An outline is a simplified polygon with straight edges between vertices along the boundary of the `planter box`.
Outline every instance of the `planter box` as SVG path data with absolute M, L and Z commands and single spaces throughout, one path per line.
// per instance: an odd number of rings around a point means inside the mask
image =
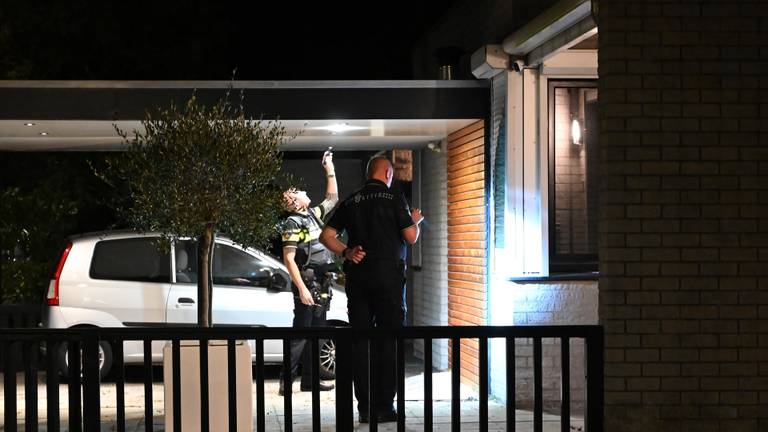
M 227 345 L 226 341 L 210 341 L 208 349 L 209 405 L 209 431 L 223 431 L 229 429 L 228 392 L 228 376 Z M 200 431 L 200 379 L 199 346 L 197 341 L 182 341 L 180 348 L 181 358 L 181 398 L 182 428 L 185 432 Z M 235 348 L 236 359 L 237 407 L 238 413 L 237 430 L 251 432 L 253 423 L 252 402 L 252 385 L 251 352 L 249 344 L 239 340 Z M 168 342 L 163 350 L 165 431 L 173 431 L 173 359 L 172 346 Z

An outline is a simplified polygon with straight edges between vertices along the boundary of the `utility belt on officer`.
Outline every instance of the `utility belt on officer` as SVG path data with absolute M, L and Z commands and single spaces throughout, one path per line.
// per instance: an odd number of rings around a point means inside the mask
M 323 265 L 310 265 L 299 269 L 302 280 L 312 296 L 314 303 L 314 312 L 319 316 L 330 309 L 330 303 L 333 295 L 332 284 L 336 277 L 335 273 L 329 271 L 333 269 L 331 264 Z M 297 293 L 293 294 L 297 297 Z

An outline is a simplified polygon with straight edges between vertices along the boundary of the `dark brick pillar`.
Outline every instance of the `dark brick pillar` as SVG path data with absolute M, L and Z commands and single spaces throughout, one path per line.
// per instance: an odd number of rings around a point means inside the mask
M 606 431 L 768 431 L 768 133 L 768 1 L 643 1 L 601 0 L 599 6 L 599 82 L 603 178 L 601 183 L 600 316 L 606 330 Z

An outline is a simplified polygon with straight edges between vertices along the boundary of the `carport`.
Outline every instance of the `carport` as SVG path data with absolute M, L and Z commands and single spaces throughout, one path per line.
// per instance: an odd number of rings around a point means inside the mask
M 490 84 L 482 81 L 92 81 L 2 81 L 0 88 L 0 151 L 32 152 L 39 151 L 121 151 L 122 143 L 114 128 L 131 131 L 139 127 L 146 110 L 186 101 L 194 91 L 202 102 L 213 102 L 222 96 L 230 85 L 235 92 L 243 91 L 246 113 L 255 119 L 280 120 L 290 135 L 297 134 L 296 138 L 285 144 L 285 169 L 301 178 L 311 197 L 322 197 L 323 179 L 318 163 L 320 153 L 330 146 L 334 148 L 341 195 L 349 193 L 362 184 L 366 159 L 377 151 L 386 151 L 394 160 L 400 185 L 414 206 L 422 208 L 428 221 L 420 242 L 411 250 L 409 280 L 409 322 L 414 325 L 448 325 L 449 277 L 451 290 L 481 300 L 486 289 L 487 225 L 488 170 L 486 154 L 489 143 L 485 133 L 490 107 Z M 442 369 L 448 367 L 447 341 L 435 341 L 433 366 Z M 456 305 L 459 310 L 473 305 Z

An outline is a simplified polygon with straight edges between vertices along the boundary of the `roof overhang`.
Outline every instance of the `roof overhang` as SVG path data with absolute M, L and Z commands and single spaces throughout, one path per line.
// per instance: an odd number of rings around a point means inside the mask
M 551 56 L 580 42 L 596 34 L 598 29 L 593 16 L 594 0 L 561 0 L 519 29 L 504 39 L 502 45 L 504 51 L 514 58 L 524 59 L 525 66 L 538 66 Z
M 210 104 L 221 98 L 230 87 L 235 92 L 243 91 L 245 115 L 256 119 L 280 119 L 291 133 L 301 133 L 289 149 L 311 150 L 329 145 L 351 149 L 408 147 L 415 148 L 441 139 L 472 121 L 487 118 L 489 106 L 489 84 L 481 81 L 175 81 L 0 81 L 0 150 L 112 150 L 121 148 L 113 124 L 127 131 L 138 128 L 148 109 L 184 103 L 194 92 L 203 103 Z M 336 134 L 319 128 L 345 122 L 354 130 Z M 40 134 L 42 125 L 50 129 L 45 137 Z

